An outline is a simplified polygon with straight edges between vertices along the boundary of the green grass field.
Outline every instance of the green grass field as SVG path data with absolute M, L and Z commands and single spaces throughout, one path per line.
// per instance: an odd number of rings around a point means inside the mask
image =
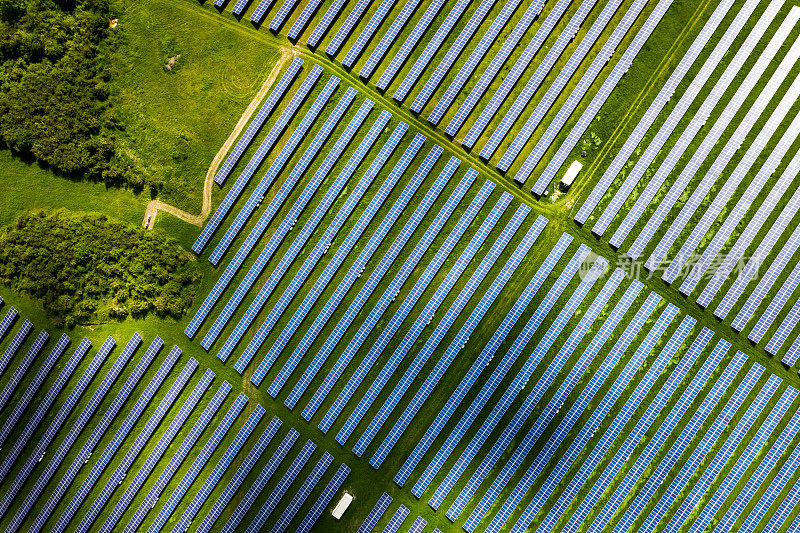
M 716 6 L 710 2 L 676 1 L 586 133 L 586 140 L 569 159 L 578 158 L 580 149 L 588 147 L 584 170 L 569 193 L 536 199 L 528 190 L 532 182 L 520 188 L 510 178 L 528 153 L 524 150 L 506 177 L 496 171 L 495 164 L 524 123 L 524 118 L 516 123 L 489 162 L 479 160 L 486 133 L 470 153 L 461 148 L 461 139 L 556 2 L 548 2 L 454 140 L 445 135 L 444 129 L 472 87 L 474 74 L 436 128 L 425 120 L 437 100 L 451 83 L 468 54 L 460 54 L 426 107 L 418 116 L 408 108 L 423 84 L 419 82 L 402 103 L 393 100 L 394 89 L 408 76 L 423 46 L 416 47 L 384 94 L 374 86 L 403 39 L 393 43 L 381 65 L 367 81 L 357 78 L 368 56 L 369 47 L 349 71 L 340 63 L 381 2 L 369 4 L 336 57 L 323 52 L 346 17 L 340 15 L 315 50 L 304 44 L 332 2 L 325 0 L 294 44 L 285 36 L 305 6 L 301 1 L 277 34 L 267 28 L 282 2 L 275 2 L 258 28 L 248 20 L 258 3 L 254 0 L 240 19 L 231 13 L 234 2 L 218 10 L 212 3 L 159 0 L 142 4 L 116 0 L 120 31 L 124 33 L 113 72 L 115 111 L 126 127 L 118 142 L 138 167 L 163 181 L 158 199 L 193 215 L 199 212 L 208 167 L 268 75 L 289 65 L 283 53 L 290 50 L 305 61 L 302 72 L 289 91 L 290 96 L 314 64 L 325 68 L 303 106 L 292 118 L 212 239 L 198 258 L 203 275 L 194 301 L 193 312 L 203 302 L 348 87 L 353 87 L 359 95 L 267 226 L 258 244 L 243 263 L 197 333 L 191 340 L 183 332 L 191 317 L 171 321 L 154 318 L 103 323 L 63 331 L 53 328 L 38 302 L 3 289 L 4 309 L 14 305 L 37 329 L 47 328 L 52 340 L 64 332 L 72 338 L 71 352 L 83 336 L 92 341 L 91 357 L 107 336 L 114 336 L 118 347 L 104 364 L 97 376 L 106 374 L 122 347 L 135 331 L 145 339 L 139 355 L 157 334 L 165 343 L 158 358 L 134 392 L 140 395 L 173 344 L 183 350 L 166 383 L 170 383 L 191 356 L 200 363 L 168 415 L 130 464 L 130 473 L 117 488 L 91 528 L 99 530 L 129 482 L 144 463 L 172 417 L 207 367 L 217 375 L 164 456 L 174 453 L 223 379 L 233 386 L 208 428 L 215 428 L 240 392 L 250 397 L 246 407 L 211 455 L 198 480 L 177 506 L 165 526 L 171 529 L 258 403 L 267 412 L 208 499 L 201 505 L 190 530 L 196 529 L 273 415 L 283 420 L 281 429 L 236 493 L 213 530 L 220 530 L 291 427 L 300 432 L 292 452 L 280 465 L 237 529 L 243 531 L 286 471 L 298 450 L 308 439 L 317 444 L 313 457 L 302 469 L 288 494 L 293 494 L 324 451 L 334 456 L 332 465 L 287 530 L 294 530 L 341 462 L 352 469 L 342 487 L 356 498 L 340 522 L 324 511 L 313 531 L 356 531 L 382 493 L 387 492 L 395 499 L 375 530 L 381 530 L 401 503 L 411 510 L 404 531 L 418 515 L 426 520 L 428 532 L 438 527 L 442 532 L 461 530 L 467 517 L 515 451 L 527 443 L 528 431 L 540 431 L 480 525 L 481 532 L 517 485 L 525 481 L 525 471 L 535 466 L 541 454 L 550 454 L 542 475 L 534 478 L 525 496 L 514 508 L 503 531 L 510 529 L 546 481 L 546 475 L 573 451 L 569 445 L 591 429 L 585 445 L 570 459 L 569 476 L 578 474 L 604 436 L 629 412 L 631 417 L 618 430 L 612 450 L 585 474 L 585 480 L 556 526 L 564 529 L 629 434 L 638 435 L 625 462 L 577 530 L 586 531 L 636 461 L 648 454 L 648 443 L 682 396 L 693 394 L 690 382 L 718 347 L 725 353 L 696 398 L 675 421 L 678 429 L 666 439 L 670 445 L 702 410 L 699 407 L 739 350 L 748 357 L 680 454 L 677 466 L 671 472 L 672 477 L 698 448 L 702 435 L 716 429 L 726 403 L 734 399 L 734 390 L 744 383 L 747 371 L 765 368 L 747 397 L 748 404 L 774 374 L 782 380 L 729 460 L 724 461 L 723 473 L 729 471 L 785 391 L 800 387 L 800 376 L 780 362 L 780 357 L 771 357 L 762 348 L 789 311 L 789 305 L 780 315 L 758 346 L 745 337 L 755 320 L 739 335 L 727 325 L 735 314 L 721 323 L 710 313 L 731 283 L 729 280 L 707 311 L 656 277 L 631 281 L 635 268 L 606 242 L 622 218 L 600 239 L 590 234 L 593 221 L 612 197 L 612 187 L 585 226 L 580 227 L 571 220 Z M 0 151 L 2 224 L 10 224 L 22 211 L 43 206 L 101 213 L 141 225 L 150 195 L 64 179 Z M 540 359 L 480 447 L 474 460 L 436 511 L 427 504 L 439 484 L 486 420 L 489 410 L 481 410 L 420 500 L 409 491 L 528 324 L 538 323 L 487 403 L 492 408 L 505 392 L 514 390 L 513 378 L 526 367 L 526 361 Z M 537 215 L 549 219 L 543 231 L 377 470 L 368 461 L 484 296 Z M 486 367 L 470 389 L 403 488 L 392 480 L 564 234 L 573 238 Z M 376 104 L 208 351 L 200 343 L 256 260 L 256 257 L 291 209 L 358 107 L 367 98 Z M 480 173 L 309 422 L 301 413 L 470 167 Z M 462 162 L 379 284 L 363 301 L 363 307 L 292 410 L 283 404 L 313 357 L 319 352 L 451 157 Z M 531 212 L 458 312 L 407 391 L 360 458 L 350 451 L 450 309 L 516 210 L 527 205 Z M 402 308 L 413 287 L 486 181 L 493 184 L 492 193 L 365 375 L 363 381 L 326 434 L 316 428 L 371 347 Z M 318 224 L 255 315 L 253 325 L 247 329 L 226 363 L 216 356 L 382 110 L 391 113 L 391 119 L 339 195 L 315 222 Z M 511 201 L 343 446 L 335 438 L 498 201 L 509 194 Z M 387 234 L 376 247 L 364 270 L 334 309 L 300 362 L 274 399 L 267 389 L 326 304 L 347 281 L 348 270 L 399 199 L 404 188 L 434 144 L 444 151 Z M 248 379 L 290 322 L 417 133 L 426 137 L 417 155 L 336 270 L 334 271 L 295 334 L 290 336 L 259 388 Z M 330 76 L 338 76 L 342 82 L 306 135 L 291 154 L 254 214 L 240 230 L 218 267 L 206 260 L 302 120 Z M 466 508 L 453 524 L 444 514 L 528 397 L 535 399 L 531 410 Z M 605 273 L 589 288 L 579 274 L 567 278 L 562 292 L 547 298 L 557 279 L 581 246 L 589 248 L 609 264 Z M 381 147 L 401 121 L 409 127 L 398 146 L 348 216 L 338 216 Z M 285 96 L 258 133 L 223 187 L 212 185 L 211 213 L 230 191 L 239 173 L 274 127 L 290 100 Z M 114 455 L 67 529 L 74 529 L 153 412 L 167 384 L 157 394 L 135 425 L 122 451 Z M 760 447 L 708 528 L 720 521 L 799 406 L 796 399 L 790 400 L 788 413 Z M 241 375 L 233 367 L 242 352 L 289 289 L 298 291 L 275 321 L 253 361 Z M 33 467 L 25 491 L 38 479 L 62 437 L 87 405 L 99 382 L 96 377 L 69 415 L 45 457 Z M 190 249 L 201 228 L 161 210 L 153 223 Z M 566 99 L 631 1 L 626 0 L 548 113 L 551 118 Z M 206 429 L 143 522 L 146 528 L 198 455 L 212 430 Z M 641 281 L 641 292 L 619 318 L 619 325 L 595 348 L 593 344 L 624 292 Z M 597 318 L 583 321 L 616 267 L 628 274 L 607 302 L 597 310 Z M 476 9 L 473 2 L 433 57 L 424 74 L 430 75 Z M 155 473 L 147 478 L 117 526 L 120 531 L 143 501 L 168 459 L 157 462 Z M 577 36 L 567 47 L 542 87 L 552 82 L 600 10 L 593 9 Z M 317 263 L 304 265 L 327 227 L 341 221 L 341 227 Z M 51 528 L 66 509 L 91 465 L 87 464 L 55 508 L 47 525 Z M 650 294 L 658 296 L 658 303 L 634 335 L 623 335 Z M 674 384 L 674 394 L 661 398 L 660 391 L 669 385 L 670 375 L 688 357 L 696 357 L 685 378 Z M 91 431 L 83 431 L 57 470 L 55 480 L 64 475 Z M 737 424 L 744 423 L 744 408 L 734 412 L 713 447 L 718 452 Z M 535 518 L 540 522 L 556 504 L 570 477 L 551 487 L 552 494 Z M 518 9 L 481 63 L 483 69 L 523 14 Z M 632 502 L 658 464 L 650 463 L 625 497 L 621 509 Z M 675 314 L 649 350 L 643 348 L 647 334 L 660 317 Z M 547 51 L 581 3 L 571 4 L 542 48 Z M 638 434 L 637 424 L 654 402 L 663 402 L 653 424 Z M 91 455 L 93 461 L 110 442 L 123 417 L 118 415 Z M 756 49 L 722 100 L 727 103 L 767 40 Z M 731 524 L 739 529 L 767 486 L 758 487 L 741 516 Z M 589 101 L 586 97 L 551 147 L 551 156 Z M 777 512 L 778 502 L 788 498 L 792 483 L 798 483 L 796 471 L 769 508 L 768 517 Z M 686 153 L 693 153 L 703 136 L 720 115 L 722 106 L 717 107 Z M 697 185 L 724 143 L 717 143 L 687 190 Z M 656 524 L 661 531 L 689 493 L 687 488 Z M 641 143 L 644 148 L 678 99 L 673 97 Z M 650 2 L 620 46 L 626 48 L 655 4 Z M 783 271 L 755 316 L 762 314 L 790 273 Z M 703 492 L 683 532 L 711 500 L 712 492 Z M 476 33 L 485 32 L 504 6 L 495 3 Z M 679 98 L 708 52 L 704 51 L 675 93 Z M 788 451 L 799 443 L 794 433 L 770 475 L 787 462 Z M 100 408 L 102 413 L 132 367 L 129 363 Z M 746 139 L 750 144 L 774 107 L 773 101 Z M 683 320 L 693 324 L 686 337 L 669 344 Z M 276 507 L 265 527 L 272 527 L 287 506 L 288 496 Z M 16 460 L 2 483 L 5 490 L 24 465 Z M 23 498 L 16 498 L 0 521 L 7 527 Z M 35 372 L 27 372 L 11 399 L 18 401 Z M 653 163 L 657 168 L 673 145 L 677 136 L 672 136 Z M 422 16 L 423 9 L 417 9 L 402 32 L 404 38 Z M 713 189 L 689 224 L 695 225 L 720 185 Z M 568 416 L 594 385 L 598 392 L 589 397 L 586 408 Z M 692 481 L 713 464 L 714 452 L 701 461 Z M 80 365 L 65 390 L 70 390 L 88 365 L 89 355 Z M 759 168 L 777 141 L 776 134 L 752 168 Z M 174 72 L 164 71 L 166 58 L 181 54 Z M 644 508 L 649 512 L 666 491 L 666 482 Z M 67 394 L 61 394 L 45 421 L 52 421 Z M 45 422 L 32 434 L 31 449 L 48 428 Z M 393 21 L 404 5 L 395 3 L 384 20 Z M 705 85 L 691 109 L 694 111 L 711 90 Z M 782 57 L 799 32 L 794 28 L 778 57 Z M 748 98 L 745 109 L 767 81 L 765 75 Z M 9 443 L 22 436 L 23 422 L 10 433 Z M 711 341 L 695 350 L 694 346 L 708 329 Z M 549 365 L 568 349 L 561 370 Z M 11 370 L 0 374 L 0 391 L 10 381 Z M 522 90 L 522 82 L 507 97 L 507 108 Z M 525 109 L 525 118 L 543 94 L 542 88 Z M 0 463 L 8 457 L 10 445 L 0 443 Z M 641 229 L 656 204 L 652 204 L 633 232 Z M 622 209 L 623 214 L 641 191 L 641 183 Z M 777 529 L 785 532 L 798 510 L 792 509 L 788 520 Z M 613 60 L 593 85 L 595 90 L 613 66 Z M 544 131 L 540 126 L 526 146 L 527 151 Z M 633 530 L 642 529 L 646 513 L 633 522 Z M 767 263 L 788 239 L 783 234 Z M 777 20 L 789 14 L 790 4 L 782 6 Z M 491 131 L 502 120 L 498 113 L 486 131 Z M 42 391 L 54 385 L 55 371 L 48 378 Z M 667 350 L 674 350 L 668 362 L 658 357 Z M 722 28 L 735 17 L 735 9 L 726 15 Z M 435 26 L 444 20 L 447 7 L 435 18 Z M 23 523 L 22 531 L 33 523 L 34 512 Z M 550 304 L 551 311 L 539 316 L 537 310 Z M 778 165 L 775 177 L 787 167 L 787 160 Z M 0 349 L 7 348 L 11 335 L 0 341 Z M 755 172 L 743 179 L 740 195 Z M 627 349 L 613 348 L 618 343 L 631 341 Z M 687 115 L 675 131 L 681 131 L 690 119 Z M 743 149 L 734 156 L 730 168 L 740 160 Z M 667 447 L 655 454 L 660 459 L 667 457 Z M 732 50 L 741 45 L 742 35 L 731 45 Z M 23 346 L 27 351 L 35 335 L 31 335 Z M 29 409 L 21 419 L 27 422 L 33 411 Z M 788 79 L 800 73 L 795 64 Z M 542 60 L 543 52 L 537 54 L 532 66 Z M 623 515 L 615 513 L 608 528 Z M 650 371 L 653 365 L 663 365 L 662 371 Z M 613 384 L 622 383 L 615 396 Z M 795 104 L 788 120 L 799 110 Z M 50 490 L 38 500 L 42 505 Z M 744 27 L 751 29 L 755 16 Z

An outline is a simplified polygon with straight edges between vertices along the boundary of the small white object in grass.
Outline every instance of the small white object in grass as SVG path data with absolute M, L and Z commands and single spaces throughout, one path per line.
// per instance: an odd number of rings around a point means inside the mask
M 572 184 L 583 166 L 580 161 L 574 160 L 571 164 L 564 175 L 559 184 L 559 188 L 563 191 L 566 192 Z
M 352 502 L 354 498 L 352 495 L 345 491 L 341 498 L 334 508 L 331 513 L 333 517 L 337 520 L 341 519 L 342 516 Z

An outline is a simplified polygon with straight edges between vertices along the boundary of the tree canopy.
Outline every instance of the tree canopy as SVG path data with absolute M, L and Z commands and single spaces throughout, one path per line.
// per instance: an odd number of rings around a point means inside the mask
M 71 326 L 124 318 L 128 316 L 140 317 L 150 312 L 163 316 L 179 317 L 190 308 L 200 274 L 196 260 L 173 239 L 160 230 L 148 231 L 143 228 L 110 219 L 103 215 L 58 211 L 34 211 L 23 214 L 0 234 L 0 282 L 18 291 L 40 300 L 57 325 Z

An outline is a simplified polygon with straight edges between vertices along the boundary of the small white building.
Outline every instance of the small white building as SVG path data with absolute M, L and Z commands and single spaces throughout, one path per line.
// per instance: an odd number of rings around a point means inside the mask
M 341 498 L 331 512 L 334 519 L 339 520 L 355 498 L 352 495 L 345 491 Z
M 562 178 L 559 184 L 559 189 L 563 192 L 568 191 L 583 166 L 579 161 L 575 160 L 571 164 Z

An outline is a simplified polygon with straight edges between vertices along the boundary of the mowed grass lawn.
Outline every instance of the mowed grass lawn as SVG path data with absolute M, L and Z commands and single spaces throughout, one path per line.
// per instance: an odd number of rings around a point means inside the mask
M 200 212 L 203 181 L 210 163 L 280 57 L 277 41 L 274 45 L 263 38 L 256 39 L 210 18 L 208 13 L 183 3 L 166 0 L 140 2 L 117 0 L 112 4 L 119 15 L 119 29 L 122 33 L 122 42 L 114 54 L 112 90 L 115 114 L 125 129 L 118 135 L 118 149 L 138 171 L 164 184 L 159 196 L 164 201 L 192 213 Z M 168 58 L 180 55 L 171 71 L 164 69 Z

